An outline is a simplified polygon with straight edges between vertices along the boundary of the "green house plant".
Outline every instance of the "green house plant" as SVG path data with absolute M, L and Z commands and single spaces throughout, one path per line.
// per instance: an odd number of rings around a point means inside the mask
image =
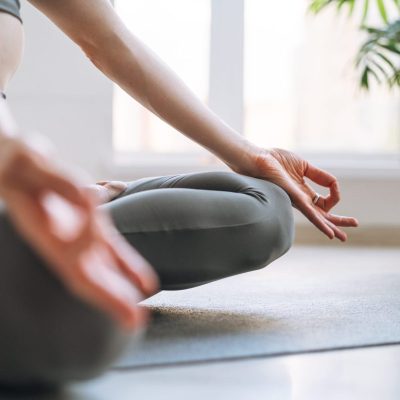
M 360 71 L 360 84 L 362 88 L 369 89 L 371 78 L 379 83 L 388 85 L 390 89 L 400 85 L 400 0 L 311 0 L 310 7 L 310 11 L 317 14 L 327 7 L 336 7 L 339 12 L 346 10 L 353 17 L 356 9 L 362 15 L 358 17 L 360 22 L 360 29 L 366 33 L 366 39 L 362 44 L 355 59 L 355 65 Z M 379 14 L 380 18 L 380 24 L 373 26 L 368 25 L 368 17 L 371 12 L 371 7 L 375 7 Z

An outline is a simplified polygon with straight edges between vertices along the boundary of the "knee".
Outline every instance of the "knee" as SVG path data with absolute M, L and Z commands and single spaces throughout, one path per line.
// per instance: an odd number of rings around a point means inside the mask
M 42 349 L 41 354 L 35 353 L 37 358 L 37 381 L 54 385 L 58 385 L 78 380 L 83 380 L 95 377 L 105 371 L 123 350 L 128 342 L 128 336 L 120 330 L 116 323 L 103 313 L 66 294 L 65 315 L 53 315 L 46 316 L 46 326 L 41 333 L 42 338 L 38 336 L 32 339 L 32 345 L 38 346 L 37 342 L 45 339 L 47 343 L 46 349 Z M 60 300 L 56 298 L 56 304 Z M 48 332 L 52 332 L 51 337 Z
M 18 310 L 19 316 L 15 318 L 7 316 L 1 321 L 3 333 L 1 346 L 5 355 L 0 362 L 0 382 L 4 384 L 23 386 L 58 386 L 72 381 L 89 379 L 103 372 L 121 352 L 127 343 L 128 339 L 115 323 L 104 314 L 83 303 L 68 293 L 61 287 L 49 281 L 62 292 L 52 297 L 47 297 L 48 290 L 43 291 L 43 285 L 39 284 L 37 295 L 40 299 L 27 304 L 20 292 L 13 294 L 13 309 Z M 37 281 L 31 284 L 37 286 Z
M 266 181 L 267 186 L 267 190 L 264 191 L 266 201 L 263 201 L 258 210 L 258 218 L 250 225 L 248 233 L 248 239 L 251 245 L 247 267 L 250 265 L 249 270 L 253 270 L 263 268 L 286 253 L 292 246 L 294 239 L 294 220 L 292 207 L 290 199 L 286 193 L 279 187 Z
M 39 258 L 20 240 L 12 229 L 7 229 L 6 243 L 5 256 L 0 269 L 0 291 L 1 295 L 0 310 L 0 354 L 0 383 L 7 385 L 29 386 L 34 385 L 58 385 L 72 381 L 90 378 L 105 370 L 120 353 L 128 343 L 128 337 L 109 317 L 73 296 L 49 270 L 44 266 Z
M 274 191 L 274 199 L 276 214 L 275 236 L 276 238 L 276 250 L 279 257 L 286 253 L 291 247 L 294 241 L 295 229 L 294 221 L 293 210 L 290 198 L 284 190 L 277 186 L 275 186 Z
M 276 259 L 287 252 L 293 244 L 294 236 L 294 224 L 293 211 L 291 201 L 288 195 L 282 188 L 271 182 L 261 179 L 237 175 L 236 177 L 240 182 L 242 188 L 241 192 L 251 197 L 253 201 L 249 204 L 252 210 L 248 212 L 249 217 L 252 221 L 250 229 L 254 232 L 253 237 L 257 236 L 261 240 L 254 240 L 255 244 L 258 248 L 259 252 L 264 254 L 265 261 Z

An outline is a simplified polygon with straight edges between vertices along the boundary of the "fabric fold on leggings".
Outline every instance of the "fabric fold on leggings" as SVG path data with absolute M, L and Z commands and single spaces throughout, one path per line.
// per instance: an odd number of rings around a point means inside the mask
M 130 183 L 127 190 L 113 201 L 103 206 L 111 215 L 118 229 L 133 246 L 153 265 L 160 277 L 163 289 L 173 289 L 191 287 L 225 277 L 249 271 L 265 266 L 286 252 L 292 244 L 294 232 L 291 203 L 286 193 L 273 183 L 229 172 L 205 172 L 146 178 Z
M 162 289 L 183 289 L 264 267 L 285 253 L 293 241 L 293 218 L 290 200 L 284 191 L 272 183 L 228 172 L 206 172 L 143 179 L 129 183 L 128 189 L 115 200 L 100 207 L 109 212 L 122 235 L 148 260 L 159 275 Z M 73 380 L 90 378 L 103 370 L 119 355 L 130 339 L 109 316 L 80 300 L 70 292 L 43 261 L 18 234 L 5 210 L 0 208 L 0 385 L 56 385 Z

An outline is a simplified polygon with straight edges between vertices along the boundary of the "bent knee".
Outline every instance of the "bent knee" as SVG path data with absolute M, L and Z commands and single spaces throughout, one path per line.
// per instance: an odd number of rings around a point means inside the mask
M 120 353 L 128 341 L 128 337 L 111 318 L 75 297 L 64 286 L 49 270 L 40 259 L 19 237 L 7 219 L 0 213 L 0 231 L 7 234 L 2 237 L 1 245 L 4 259 L 0 271 L 0 291 L 2 298 L 0 309 L 1 340 L 0 345 L 0 384 L 27 386 L 36 385 L 56 385 L 76 380 L 92 377 L 104 370 Z
M 258 210 L 258 218 L 248 227 L 247 238 L 248 247 L 245 261 L 242 265 L 244 272 L 263 268 L 286 253 L 292 246 L 294 239 L 294 220 L 292 206 L 289 196 L 279 187 L 269 182 L 265 182 L 266 189 L 261 192 L 265 195 L 265 201 L 262 202 L 262 206 Z
M 71 382 L 92 378 L 102 373 L 121 352 L 129 339 L 123 335 L 116 326 L 101 315 L 90 311 L 85 317 L 77 310 L 70 310 L 74 313 L 77 312 L 77 318 L 72 319 L 60 317 L 37 318 L 34 326 L 26 324 L 22 325 L 23 332 L 17 332 L 14 328 L 5 329 L 15 335 L 5 335 L 4 341 L 1 345 L 5 357 L 0 360 L 0 382 L 9 386 L 29 387 L 34 386 L 58 386 Z M 26 310 L 20 310 L 24 315 Z
M 282 188 L 275 186 L 274 191 L 274 199 L 276 215 L 275 238 L 276 236 L 276 249 L 279 257 L 286 253 L 290 248 L 293 244 L 295 231 L 294 225 L 294 221 L 293 210 L 290 198 L 287 194 Z

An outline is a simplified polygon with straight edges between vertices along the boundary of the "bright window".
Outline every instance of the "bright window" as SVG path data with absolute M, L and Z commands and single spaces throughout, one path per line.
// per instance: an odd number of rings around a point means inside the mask
M 204 102 L 208 102 L 209 43 L 210 27 L 210 0 L 117 0 L 115 4 L 116 10 L 134 34 L 142 40 L 160 56 L 185 82 Z M 163 153 L 190 152 L 199 151 L 198 146 L 155 116 L 133 100 L 117 86 L 114 97 L 114 147 L 119 152 L 128 152 L 137 151 Z
M 307 15 L 308 0 L 275 1 L 253 0 L 115 0 L 116 8 L 130 29 L 166 61 L 203 101 L 233 109 L 235 100 L 228 91 L 218 94 L 218 99 L 209 98 L 214 92 L 209 86 L 214 74 L 221 76 L 233 65 L 243 64 L 242 73 L 239 79 L 232 79 L 230 87 L 234 93 L 243 93 L 240 128 L 237 122 L 227 120 L 256 143 L 265 146 L 279 146 L 302 152 L 314 153 L 387 154 L 400 152 L 400 97 L 394 92 L 389 93 L 383 88 L 374 87 L 371 93 L 364 93 L 358 89 L 358 76 L 353 67 L 353 60 L 363 35 L 357 30 L 356 22 L 343 15 L 339 18 L 333 10 L 317 16 Z M 199 152 L 199 147 L 144 109 L 116 87 L 114 106 L 114 144 L 117 152 L 180 153 Z M 219 32 L 230 25 L 240 31 L 233 8 L 237 9 L 243 10 L 241 17 L 244 23 L 243 41 L 232 41 L 229 35 L 225 35 L 227 43 L 221 43 Z M 216 46 L 224 53 L 229 45 L 227 57 L 210 58 L 210 49 Z

